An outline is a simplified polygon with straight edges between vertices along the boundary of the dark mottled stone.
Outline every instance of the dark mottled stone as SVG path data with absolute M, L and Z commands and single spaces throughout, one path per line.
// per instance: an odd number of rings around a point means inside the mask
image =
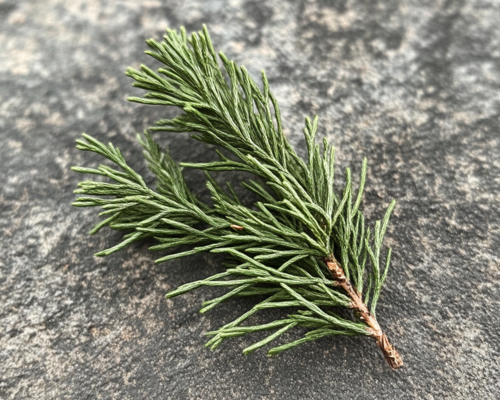
M 170 398 L 175 399 L 500 399 L 499 374 L 500 129 L 500 3 L 491 1 L 268 1 L 242 0 L 220 1 L 182 0 L 163 1 L 0 0 L 0 399 Z M 202 316 L 197 313 L 201 303 L 218 291 L 202 290 L 168 301 L 162 296 L 177 285 L 218 272 L 221 258 L 204 255 L 157 265 L 145 242 L 101 260 L 91 254 L 120 240 L 118 234 L 107 230 L 91 238 L 86 234 L 97 220 L 94 210 L 73 209 L 70 205 L 79 176 L 69 170 L 72 165 L 95 165 L 99 157 L 77 151 L 73 143 L 82 130 L 119 146 L 132 164 L 147 174 L 134 134 L 163 116 L 172 116 L 176 111 L 129 104 L 125 96 L 137 93 L 122 72 L 127 66 L 149 61 L 143 53 L 146 37 L 160 38 L 165 27 L 197 29 L 206 21 L 217 48 L 248 68 L 255 78 L 263 68 L 281 105 L 287 135 L 303 154 L 302 128 L 304 115 L 320 114 L 320 134 L 336 142 L 339 169 L 351 165 L 357 172 L 363 156 L 369 157 L 370 171 L 364 206 L 370 218 L 378 218 L 392 197 L 399 201 L 385 242 L 394 248 L 393 265 L 379 303 L 379 321 L 403 356 L 406 365 L 397 372 L 390 371 L 370 338 L 327 338 L 300 347 L 269 360 L 263 350 L 245 357 L 240 354 L 250 338 L 233 339 L 214 352 L 204 349 L 204 334 L 249 308 L 251 301 L 233 302 Z M 175 159 L 205 160 L 212 156 L 185 135 L 158 135 L 162 143 L 170 146 Z M 187 178 L 198 193 L 204 194 L 202 176 L 193 172 Z M 286 339 L 295 338 L 301 332 L 290 332 Z

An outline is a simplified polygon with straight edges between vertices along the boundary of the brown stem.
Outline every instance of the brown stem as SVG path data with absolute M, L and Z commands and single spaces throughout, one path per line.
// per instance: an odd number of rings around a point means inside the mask
M 352 301 L 352 306 L 360 315 L 360 319 L 366 322 L 371 333 L 371 336 L 375 338 L 377 344 L 382 351 L 386 361 L 392 369 L 397 369 L 403 365 L 403 360 L 399 354 L 390 343 L 387 337 L 382 331 L 376 319 L 369 311 L 367 307 L 363 302 L 361 297 L 346 277 L 342 267 L 338 263 L 334 258 L 324 260 L 333 277 L 348 294 Z

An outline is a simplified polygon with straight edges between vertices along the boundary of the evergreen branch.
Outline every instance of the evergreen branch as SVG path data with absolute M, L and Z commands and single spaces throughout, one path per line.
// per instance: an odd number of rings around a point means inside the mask
M 106 218 L 92 229 L 91 235 L 105 226 L 127 232 L 122 242 L 96 255 L 108 255 L 140 239 L 151 237 L 158 241 L 150 250 L 172 249 L 188 244 L 190 249 L 178 250 L 159 258 L 159 262 L 203 252 L 226 253 L 225 271 L 202 280 L 185 284 L 167 294 L 171 298 L 203 286 L 227 287 L 228 291 L 221 296 L 204 302 L 200 311 L 204 313 L 224 302 L 246 296 L 259 297 L 261 301 L 237 319 L 208 334 L 207 346 L 214 348 L 228 338 L 269 330 L 275 331 L 264 339 L 244 349 L 245 355 L 270 343 L 289 330 L 299 326 L 310 330 L 303 338 L 272 348 L 268 354 L 274 355 L 308 341 L 331 335 L 365 335 L 374 337 L 390 366 L 397 369 L 403 362 L 383 333 L 375 317 L 375 310 L 389 266 L 391 250 L 382 265 L 382 243 L 395 202 L 390 204 L 383 220 L 376 222 L 373 229 L 367 228 L 360 208 L 367 171 L 367 159 L 363 160 L 358 191 L 353 190 L 351 171 L 347 168 L 344 189 L 337 195 L 334 190 L 334 148 L 324 139 L 322 149 L 316 142 L 318 118 L 306 118 L 304 131 L 307 153 L 305 161 L 299 157 L 284 135 L 277 101 L 271 93 L 266 75 L 262 72 L 262 90 L 243 67 L 239 67 L 220 53 L 221 68 L 205 26 L 202 32 L 187 37 L 185 31 L 168 30 L 163 42 L 148 40 L 148 54 L 164 65 L 156 72 L 143 65 L 138 71 L 130 68 L 126 72 L 134 81 L 134 85 L 147 91 L 143 98 L 134 97 L 129 100 L 145 104 L 182 107 L 183 113 L 175 118 L 159 120 L 150 131 L 195 132 L 193 138 L 231 153 L 232 159 L 216 149 L 220 161 L 205 163 L 185 163 L 180 166 L 204 170 L 214 206 L 206 205 L 194 196 L 184 180 L 181 168 L 172 159 L 167 151 L 163 152 L 148 133 L 138 137 L 150 170 L 156 177 L 156 189 L 149 188 L 142 177 L 127 164 L 119 150 L 111 144 L 106 145 L 87 135 L 77 142 L 78 149 L 99 153 L 115 166 L 101 166 L 96 169 L 73 167 L 78 172 L 103 176 L 110 181 L 83 181 L 76 192 L 87 196 L 79 198 L 72 204 L 83 207 L 101 207 Z M 253 174 L 257 179 L 242 182 L 242 186 L 257 195 L 259 200 L 249 207 L 241 202 L 231 185 L 224 190 L 210 174 L 215 171 L 242 171 Z M 287 318 L 258 325 L 241 325 L 257 312 L 269 308 L 284 308 L 293 310 Z M 355 311 L 351 317 L 336 315 L 333 310 L 345 308 Z

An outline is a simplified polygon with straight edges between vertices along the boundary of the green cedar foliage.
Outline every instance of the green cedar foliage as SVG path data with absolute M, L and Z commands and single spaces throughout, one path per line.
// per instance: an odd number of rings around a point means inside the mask
M 157 73 L 144 65 L 138 70 L 130 68 L 126 72 L 134 81 L 134 86 L 148 91 L 143 98 L 129 98 L 138 103 L 181 107 L 183 111 L 177 118 L 158 121 L 149 131 L 196 132 L 192 138 L 226 150 L 235 157 L 229 158 L 217 149 L 220 161 L 205 163 L 182 163 L 181 167 L 203 169 L 214 204 L 210 206 L 197 199 L 188 188 L 179 167 L 166 152 L 161 151 L 148 132 L 138 138 L 150 169 L 157 179 L 156 189 L 149 188 L 139 174 L 129 167 L 119 150 L 111 144 L 106 145 L 87 135 L 77 141 L 79 149 L 99 153 L 114 166 L 101 165 L 96 169 L 73 167 L 78 172 L 108 177 L 107 182 L 89 180 L 81 182 L 76 193 L 83 195 L 72 205 L 101 207 L 104 220 L 96 225 L 91 234 L 105 226 L 126 232 L 121 243 L 95 255 L 105 256 L 148 236 L 158 241 L 150 250 L 176 249 L 181 245 L 190 245 L 189 250 L 177 250 L 156 260 L 161 262 L 201 252 L 226 253 L 225 271 L 200 281 L 188 283 L 166 294 L 170 298 L 203 286 L 222 286 L 227 288 L 225 295 L 204 302 L 200 312 L 205 312 L 228 300 L 251 295 L 259 302 L 237 319 L 208 334 L 210 338 L 207 345 L 215 349 L 224 339 L 266 330 L 273 332 L 264 339 L 245 348 L 245 354 L 264 346 L 295 326 L 309 329 L 302 338 L 270 349 L 268 354 L 273 355 L 302 343 L 331 335 L 371 335 L 368 326 L 355 314 L 350 318 L 334 312 L 351 306 L 351 300 L 332 278 L 324 260 L 334 256 L 342 266 L 348 279 L 374 314 L 380 292 L 388 271 L 390 253 L 382 260 L 382 242 L 394 203 L 390 204 L 382 221 L 377 221 L 372 229 L 366 226 L 360 207 L 368 162 L 363 161 L 359 187 L 353 188 L 350 169 L 346 169 L 344 189 L 339 193 L 334 193 L 334 148 L 324 139 L 322 147 L 316 143 L 317 119 L 306 118 L 304 132 L 308 159 L 299 157 L 284 135 L 277 101 L 270 91 L 266 75 L 262 71 L 262 90 L 246 71 L 219 53 L 224 70 L 220 66 L 205 26 L 202 32 L 187 37 L 185 31 L 168 30 L 162 42 L 147 40 L 150 50 L 145 52 L 163 64 Z M 213 171 L 246 171 L 256 178 L 241 183 L 260 200 L 250 207 L 243 205 L 230 184 L 225 190 L 209 175 Z M 285 308 L 282 319 L 260 325 L 252 325 L 250 317 L 258 311 L 272 308 Z

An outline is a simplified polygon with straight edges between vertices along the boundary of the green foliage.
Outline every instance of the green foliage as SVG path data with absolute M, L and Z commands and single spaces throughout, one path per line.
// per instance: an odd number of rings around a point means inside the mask
M 367 228 L 360 208 L 368 163 L 363 161 L 359 188 L 354 192 L 350 170 L 346 169 L 344 189 L 336 195 L 334 189 L 334 149 L 325 139 L 322 148 L 316 143 L 317 119 L 306 118 L 304 133 L 308 154 L 306 161 L 299 157 L 284 135 L 278 106 L 263 71 L 261 90 L 245 70 L 219 53 L 224 69 L 220 68 L 206 28 L 204 30 L 187 38 L 185 31 L 168 30 L 163 42 L 148 40 L 148 54 L 164 65 L 156 72 L 143 65 L 139 71 L 129 68 L 126 73 L 134 79 L 134 86 L 147 90 L 143 98 L 129 99 L 139 103 L 181 107 L 184 113 L 173 119 L 158 121 L 151 131 L 196 132 L 192 138 L 229 151 L 231 159 L 218 150 L 219 161 L 207 163 L 183 163 L 183 167 L 200 169 L 206 171 L 207 185 L 214 202 L 213 206 L 202 203 L 191 193 L 180 170 L 167 152 L 162 152 L 149 133 L 139 137 L 149 168 L 157 178 L 156 189 L 150 189 L 136 172 L 130 168 L 119 151 L 111 143 L 107 146 L 87 135 L 77 143 L 79 149 L 98 153 L 113 163 L 115 168 L 102 165 L 97 169 L 74 167 L 77 172 L 101 175 L 113 182 L 82 181 L 76 193 L 95 196 L 76 199 L 75 206 L 100 206 L 106 219 L 95 226 L 91 234 L 105 226 L 127 232 L 121 243 L 96 255 L 108 255 L 140 239 L 153 236 L 158 242 L 151 250 L 163 250 L 189 244 L 191 249 L 162 256 L 157 262 L 207 251 L 226 254 L 225 271 L 200 281 L 188 283 L 167 294 L 173 297 L 203 286 L 225 286 L 228 290 L 223 296 L 204 302 L 200 312 L 205 312 L 228 300 L 245 296 L 255 297 L 259 302 L 242 316 L 211 333 L 207 345 L 214 349 L 225 339 L 265 330 L 274 331 L 271 335 L 245 349 L 245 354 L 266 345 L 291 328 L 301 326 L 310 330 L 300 339 L 271 349 L 268 354 L 273 355 L 302 343 L 329 335 L 370 335 L 367 325 L 355 316 L 349 318 L 334 312 L 351 306 L 351 300 L 332 279 L 324 261 L 334 256 L 342 266 L 347 277 L 374 314 L 382 285 L 387 275 L 390 250 L 384 263 L 381 259 L 382 242 L 390 215 L 395 203 L 391 203 L 382 222 L 376 222 L 374 229 Z M 259 200 L 249 207 L 242 204 L 230 185 L 224 190 L 209 174 L 213 171 L 246 171 L 256 177 L 241 184 L 257 195 Z M 287 308 L 288 315 L 282 319 L 261 325 L 242 324 L 258 311 L 271 308 Z

